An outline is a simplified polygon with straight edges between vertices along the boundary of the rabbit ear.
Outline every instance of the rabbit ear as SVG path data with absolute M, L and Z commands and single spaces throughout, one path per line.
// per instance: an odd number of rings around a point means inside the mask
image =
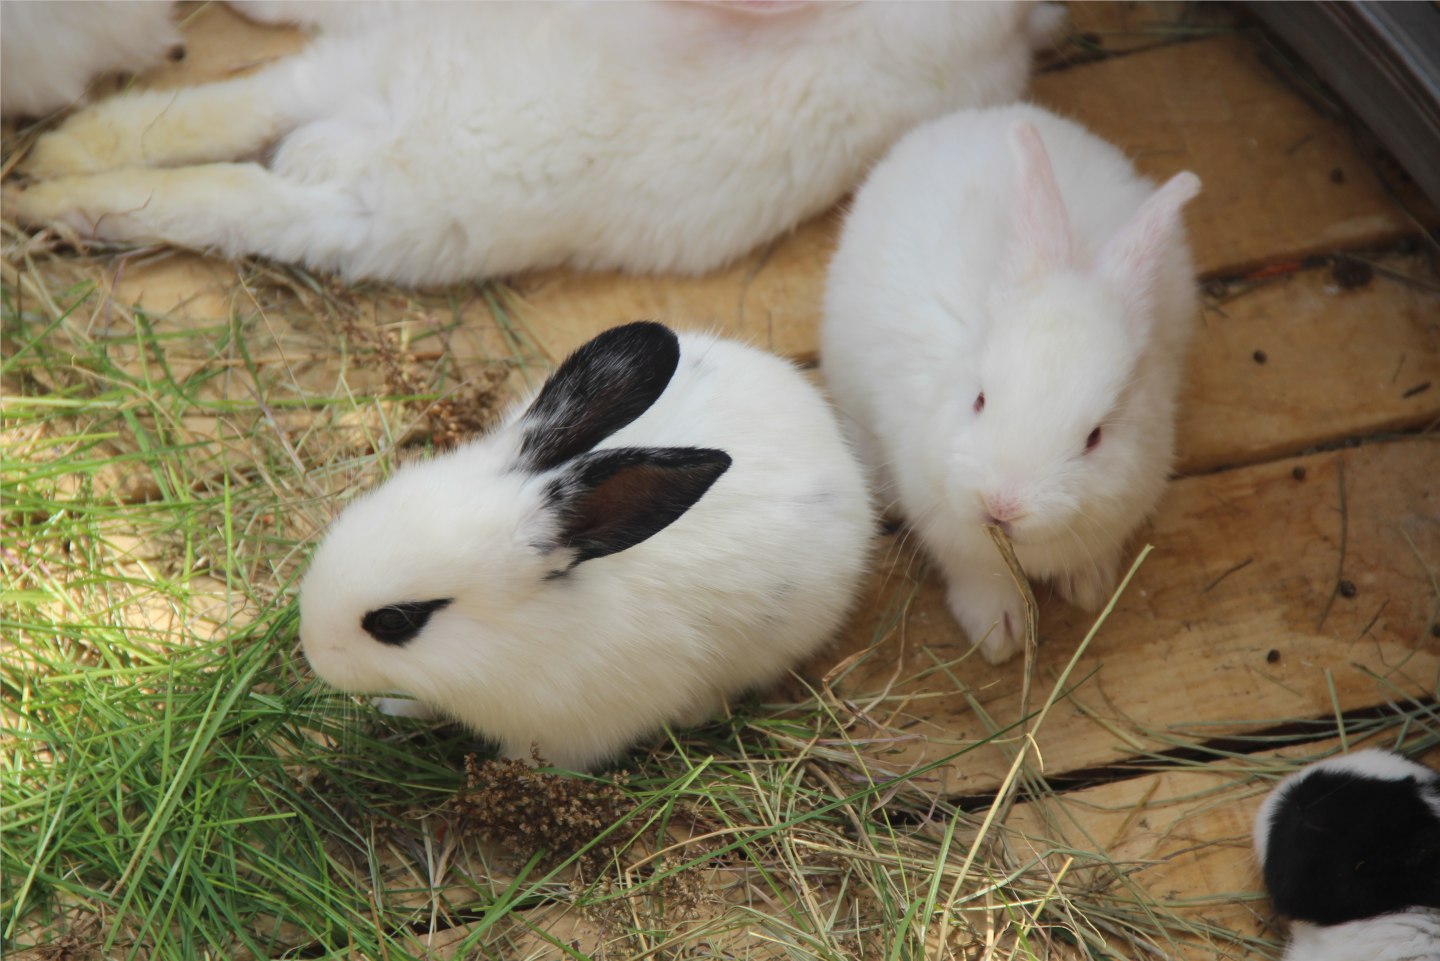
M 815 5 L 809 0 L 706 0 L 706 5 L 711 6 L 737 14 L 755 16 L 767 16 L 784 13 L 797 9 Z
M 1176 175 L 1147 199 L 1125 225 L 1106 244 L 1097 257 L 1094 268 L 1095 273 L 1112 284 L 1124 301 L 1128 320 L 1137 333 L 1145 334 L 1153 318 L 1156 290 L 1162 266 L 1182 228 L 1181 212 L 1184 205 L 1200 191 L 1201 183 L 1196 174 L 1186 171 Z
M 680 352 L 677 336 L 666 326 L 652 322 L 636 322 L 607 330 L 578 349 L 557 368 L 521 418 L 520 468 L 540 472 L 552 469 L 585 452 L 644 413 L 660 397 L 677 369 Z
M 1031 121 L 1017 121 L 1007 132 L 1007 141 L 1016 165 L 1015 204 L 1007 263 L 1009 280 L 1015 284 L 1023 284 L 1047 273 L 1068 268 L 1071 263 L 1071 237 L 1068 215 L 1056 183 L 1052 166 L 1038 129 Z
M 575 552 L 571 565 L 631 548 L 666 528 L 694 505 L 730 466 L 733 459 L 723 451 L 698 448 L 612 448 L 583 455 L 551 487 L 550 509 L 559 515 L 552 549 L 567 548 Z

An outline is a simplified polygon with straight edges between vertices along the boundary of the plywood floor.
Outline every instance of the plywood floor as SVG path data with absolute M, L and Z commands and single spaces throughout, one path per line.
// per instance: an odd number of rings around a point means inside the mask
M 1068 50 L 1034 79 L 1034 100 L 1080 119 L 1124 148 L 1155 179 L 1191 168 L 1206 184 L 1188 218 L 1206 301 L 1187 376 L 1177 477 L 1156 516 L 1134 541 L 1155 549 L 1077 666 L 1085 681 L 1054 711 L 1038 736 L 1047 776 L 1111 772 L 1143 753 L 1170 750 L 1176 737 L 1208 738 L 1267 731 L 1280 720 L 1362 712 L 1403 696 L 1434 700 L 1440 667 L 1440 637 L 1432 631 L 1440 598 L 1440 435 L 1423 432 L 1440 422 L 1440 289 L 1435 254 L 1411 239 L 1440 218 L 1395 170 L 1367 158 L 1346 126 L 1315 107 L 1253 44 L 1224 24 L 1229 13 L 1170 4 L 1079 2 L 1070 7 L 1092 50 Z M 515 279 L 528 324 L 556 357 L 613 324 L 640 318 L 728 332 L 813 365 L 825 267 L 840 225 L 837 209 L 716 275 L 690 280 L 544 270 Z M 1245 836 L 1257 797 L 1219 766 L 1189 774 L 1135 776 L 1073 794 L 1089 835 L 1162 864 L 1136 880 L 1173 898 L 1227 894 L 1203 910 L 1226 925 L 1264 925 L 1264 902 L 1235 894 L 1259 891 Z M 900 534 L 885 538 L 864 601 L 835 650 L 805 667 L 812 679 L 879 642 L 862 666 L 839 679 L 840 690 L 864 690 L 961 656 L 968 644 L 944 609 L 942 589 Z M 940 758 L 1019 716 L 1020 663 L 991 668 L 974 657 L 893 692 L 916 695 L 888 723 L 907 737 L 874 756 L 877 764 L 899 771 Z M 246 24 L 220 5 L 207 5 L 186 22 L 190 56 L 143 79 L 161 87 L 226 76 L 297 48 L 303 37 Z M 223 311 L 227 266 L 187 256 L 125 274 L 122 296 L 193 319 Z M 1047 693 L 1091 623 L 1042 589 L 1037 691 Z M 1009 762 L 989 747 L 931 772 L 933 789 L 976 796 L 995 789 Z M 483 305 L 465 314 L 475 344 L 495 347 L 500 336 Z M 1336 252 L 1349 252 L 1371 266 L 1363 284 L 1332 266 Z M 1016 822 L 1041 829 L 1055 813 L 1020 806 Z

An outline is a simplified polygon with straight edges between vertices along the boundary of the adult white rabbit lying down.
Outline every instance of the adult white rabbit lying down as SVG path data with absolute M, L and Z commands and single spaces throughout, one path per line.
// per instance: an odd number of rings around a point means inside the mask
M 1275 908 L 1295 921 L 1284 961 L 1404 961 L 1440 959 L 1440 774 L 1393 753 L 1371 749 L 1313 764 L 1283 781 L 1265 800 L 1255 818 L 1254 843 Z
M 6 198 L 24 222 L 63 222 L 83 234 L 112 239 L 157 238 L 228 255 L 262 254 L 344 274 L 420 285 L 552 265 L 693 273 L 716 268 L 833 204 L 906 129 L 960 106 L 1010 102 L 1020 95 L 1028 74 L 1027 2 L 751 5 L 566 3 L 422 4 L 350 34 L 321 36 L 309 49 L 247 78 L 186 89 L 116 97 L 84 112 L 38 142 L 21 172 L 45 181 Z M 268 166 L 254 160 L 273 145 Z
M 989 660 L 998 663 L 1023 643 L 1023 602 L 983 525 L 994 522 L 1006 530 L 1028 575 L 1052 579 L 1064 598 L 1092 610 L 1111 595 L 1124 542 L 1165 490 L 1172 459 L 1174 413 L 1184 354 L 1197 306 L 1180 209 L 1200 188 L 1195 175 L 1181 172 L 1157 192 L 1115 148 L 1076 125 L 1030 105 L 960 112 L 914 130 L 878 166 L 857 195 L 828 277 L 821 360 L 826 380 L 882 502 L 904 515 L 947 579 L 949 609 Z
M 308 660 L 320 677 L 348 692 L 404 692 L 498 741 L 506 756 L 528 759 L 532 741 L 553 764 L 581 769 L 611 757 L 665 724 L 696 724 L 721 706 L 725 696 L 771 682 L 831 638 L 848 611 L 868 556 L 873 520 L 862 474 L 827 403 L 790 363 L 737 343 L 638 322 L 602 333 L 563 363 L 532 402 L 512 413 L 492 436 L 406 468 L 341 513 L 312 559 L 301 592 L 301 635 Z
M 113 69 L 139 70 L 181 42 L 180 37 L 169 17 L 173 4 L 166 0 L 124 0 L 53 2 L 49 0 L 5 0 L 0 6 L 0 114 L 41 116 L 80 101 L 94 76 Z

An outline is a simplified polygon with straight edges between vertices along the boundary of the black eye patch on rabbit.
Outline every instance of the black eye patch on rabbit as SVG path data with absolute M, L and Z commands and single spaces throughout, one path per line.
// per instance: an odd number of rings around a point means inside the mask
M 392 605 L 367 612 L 362 619 L 360 626 L 378 642 L 394 646 L 402 646 L 419 634 L 433 613 L 449 605 L 453 599 L 445 598 L 420 602 L 408 602 Z

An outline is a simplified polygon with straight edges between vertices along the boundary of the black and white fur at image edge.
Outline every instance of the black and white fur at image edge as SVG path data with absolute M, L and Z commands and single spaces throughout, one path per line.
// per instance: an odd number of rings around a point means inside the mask
M 1265 800 L 1255 819 L 1254 843 L 1276 911 L 1294 921 L 1284 961 L 1440 961 L 1440 773 L 1385 750 L 1369 749 L 1315 763 L 1282 781 Z

